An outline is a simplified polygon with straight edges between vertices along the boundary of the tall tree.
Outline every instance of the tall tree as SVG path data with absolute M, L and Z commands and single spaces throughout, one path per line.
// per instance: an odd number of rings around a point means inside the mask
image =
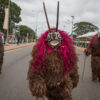
M 93 23 L 85 22 L 79 22 L 74 24 L 73 32 L 79 35 L 82 35 L 87 33 L 88 32 L 93 32 L 99 29 L 98 28 L 98 27 L 92 24 Z
M 24 37 L 28 36 L 28 38 L 34 38 L 35 40 L 36 36 L 35 38 L 36 32 L 35 34 L 34 30 L 29 27 L 25 25 L 19 25 L 21 26 L 17 26 L 17 30 L 19 35 L 22 37 L 24 36 Z
M 15 27 L 15 23 L 19 23 L 21 20 L 20 13 L 21 15 L 21 8 L 15 3 L 11 1 L 10 2 L 10 8 L 9 21 L 9 33 L 12 33 L 13 28 Z M 5 12 L 5 8 L 8 8 L 9 2 L 9 0 L 0 0 L 0 30 L 3 31 L 3 27 Z

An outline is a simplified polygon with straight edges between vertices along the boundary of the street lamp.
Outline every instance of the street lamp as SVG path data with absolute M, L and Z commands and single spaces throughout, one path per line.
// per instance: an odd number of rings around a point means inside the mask
M 66 30 L 66 26 L 72 22 L 73 21 L 68 20 L 70 19 L 65 19 L 65 22 L 63 26 L 63 29 Z
M 35 30 L 36 36 L 37 38 L 38 26 L 38 17 L 39 15 L 42 11 L 37 12 L 39 13 L 35 12 L 36 14 L 36 25 Z M 34 12 L 33 9 L 32 12 Z
M 74 16 L 70 16 L 72 17 L 72 29 L 71 36 L 72 38 L 73 30 L 73 21 L 75 17 Z
M 35 16 L 32 17 L 35 17 L 35 24 L 36 22 L 35 27 L 35 32 L 37 35 L 37 28 L 38 18 L 38 14 L 36 14 L 36 12 L 32 10 L 32 12 L 35 12 Z

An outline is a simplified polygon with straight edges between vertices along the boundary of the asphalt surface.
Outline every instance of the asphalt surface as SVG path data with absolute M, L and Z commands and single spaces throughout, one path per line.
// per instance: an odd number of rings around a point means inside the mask
M 35 100 L 35 97 L 32 97 L 31 93 L 30 92 L 28 87 L 27 76 L 27 72 L 29 64 L 29 61 L 31 58 L 30 54 L 32 50 L 32 49 L 31 45 L 30 47 L 20 49 L 5 53 L 4 60 L 3 68 L 3 72 L 1 76 L 0 74 L 0 100 Z M 79 68 L 80 80 L 78 85 L 77 88 L 74 89 L 72 94 L 73 96 L 73 100 L 100 100 L 100 83 L 96 82 L 95 83 L 91 81 L 91 72 L 90 57 L 87 57 L 86 63 L 86 67 L 85 71 L 84 80 L 81 79 L 82 73 L 83 68 L 84 58 L 83 52 L 77 50 L 77 52 L 79 56 L 79 63 L 78 61 Z
M 78 61 L 79 70 L 80 78 L 79 83 L 77 87 L 77 89 L 76 87 L 73 91 L 73 100 L 100 100 L 100 82 L 94 82 L 92 81 L 91 66 L 91 56 L 87 57 L 86 57 L 85 72 L 83 81 L 82 79 L 82 74 L 84 63 L 84 55 L 82 51 L 76 50 L 79 56 L 79 63 Z

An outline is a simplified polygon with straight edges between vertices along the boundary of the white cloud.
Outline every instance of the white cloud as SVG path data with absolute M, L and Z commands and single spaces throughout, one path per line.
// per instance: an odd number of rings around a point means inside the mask
M 98 26 L 99 28 L 100 26 L 100 19 L 99 21 L 100 15 L 100 8 L 99 3 L 100 5 L 100 0 L 60 0 L 58 1 L 60 1 L 60 20 L 59 24 L 60 22 L 59 28 L 62 29 L 67 30 L 65 31 L 71 32 L 71 16 L 75 16 L 74 22 L 84 21 L 88 21 Z M 56 23 L 56 18 L 57 6 L 57 2 L 58 0 L 56 0 L 11 0 L 15 2 L 21 7 L 22 11 L 21 15 L 22 19 L 21 25 L 22 24 L 27 25 L 35 30 L 37 25 L 38 31 L 39 32 L 38 35 L 42 34 L 40 33 L 44 31 L 46 30 L 44 29 L 47 29 L 46 21 L 43 10 L 43 4 L 42 6 L 43 1 L 44 1 L 46 6 L 49 19 L 50 25 L 52 27 L 54 27 Z

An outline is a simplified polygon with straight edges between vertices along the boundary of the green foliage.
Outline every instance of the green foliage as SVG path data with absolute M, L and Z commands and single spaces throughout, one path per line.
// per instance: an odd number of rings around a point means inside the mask
M 28 38 L 34 38 L 35 40 L 35 34 L 34 30 L 33 30 L 27 26 L 23 25 L 19 25 L 21 26 L 17 26 L 18 35 L 19 33 L 21 37 L 25 37 L 28 36 Z
M 74 25 L 73 32 L 79 35 L 82 35 L 87 33 L 88 32 L 93 32 L 99 29 L 98 28 L 98 27 L 92 24 L 93 23 L 85 22 L 78 22 L 80 23 L 75 23 Z
M 15 27 L 15 23 L 19 23 L 21 20 L 20 13 L 21 15 L 21 8 L 15 3 L 10 1 L 10 10 L 9 23 L 9 33 L 12 33 L 13 28 Z M 0 0 L 0 30 L 3 31 L 3 26 L 5 14 L 5 8 L 8 8 L 9 2 L 9 0 Z

